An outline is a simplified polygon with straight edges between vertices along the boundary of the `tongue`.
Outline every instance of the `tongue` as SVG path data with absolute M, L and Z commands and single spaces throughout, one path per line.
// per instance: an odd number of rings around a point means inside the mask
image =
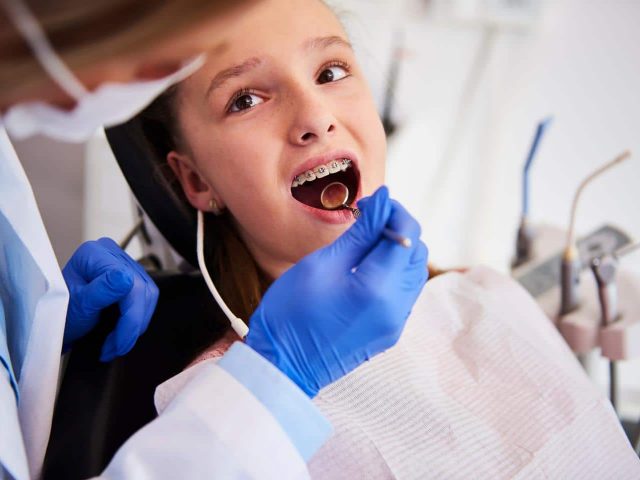
M 336 175 L 328 175 L 328 176 L 305 183 L 297 187 L 292 188 L 291 191 L 294 198 L 300 202 L 312 207 L 320 209 L 324 209 L 321 202 L 321 194 L 323 190 L 327 185 L 336 181 Z

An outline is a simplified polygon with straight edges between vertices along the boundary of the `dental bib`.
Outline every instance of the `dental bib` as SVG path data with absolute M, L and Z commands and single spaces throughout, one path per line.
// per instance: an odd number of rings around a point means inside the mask
M 640 465 L 608 401 L 590 382 L 556 330 L 526 291 L 511 279 L 482 266 L 463 274 L 449 273 L 429 281 L 413 309 L 403 334 L 396 346 L 379 355 L 320 392 L 314 402 L 333 425 L 335 433 L 307 464 L 313 479 L 455 479 L 640 478 Z M 155 403 L 161 411 L 197 365 L 159 386 Z

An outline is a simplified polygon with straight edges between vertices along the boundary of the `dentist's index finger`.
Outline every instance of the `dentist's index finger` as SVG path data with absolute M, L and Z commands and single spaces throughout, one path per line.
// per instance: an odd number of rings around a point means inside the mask
M 397 201 L 392 199 L 392 212 L 387 223 L 387 228 L 412 241 L 412 243 L 416 243 L 420 237 L 421 233 L 421 226 L 417 221 L 406 209 L 402 204 Z
M 380 237 L 376 245 L 362 261 L 358 268 L 359 271 L 367 272 L 381 272 L 391 269 L 404 269 L 411 261 L 416 249 L 422 249 L 420 239 L 421 229 L 418 223 L 407 211 L 402 205 L 397 202 L 392 200 L 392 211 L 387 222 L 386 227 L 400 236 L 408 238 L 411 242 L 411 246 L 408 248 L 397 242 L 384 236 Z

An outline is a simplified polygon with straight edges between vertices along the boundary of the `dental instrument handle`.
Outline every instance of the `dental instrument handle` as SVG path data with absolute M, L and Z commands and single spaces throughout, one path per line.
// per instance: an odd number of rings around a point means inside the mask
M 400 245 L 406 248 L 410 248 L 412 245 L 412 241 L 407 237 L 405 237 L 392 230 L 388 228 L 384 228 L 383 235 L 387 238 L 394 241 Z M 360 218 L 361 212 L 358 208 L 343 204 L 342 206 L 347 209 L 351 211 L 355 219 Z
M 616 277 L 618 261 L 614 255 L 609 254 L 601 257 L 594 258 L 591 263 L 591 269 L 593 273 L 597 284 L 599 301 L 601 309 L 601 321 L 603 329 L 619 319 L 618 300 Z M 613 407 L 616 412 L 618 411 L 618 374 L 616 361 L 609 359 L 609 382 L 610 400 Z
M 598 289 L 599 301 L 601 308 L 602 327 L 608 326 L 618 319 L 619 315 L 616 277 L 618 262 L 614 255 L 608 254 L 601 257 L 594 258 L 591 263 L 591 267 Z
M 522 215 L 523 219 L 527 217 L 529 212 L 529 171 L 537 152 L 540 141 L 543 136 L 548 125 L 551 123 L 552 117 L 547 117 L 538 124 L 523 170 L 523 188 L 522 192 L 523 196 L 522 203 Z
M 383 231 L 383 235 L 389 239 L 394 241 L 406 248 L 410 248 L 412 245 L 412 240 L 407 237 L 405 237 L 392 230 L 386 227 Z
M 512 268 L 516 268 L 527 262 L 533 257 L 534 231 L 528 221 L 526 216 L 522 216 L 520 224 L 518 229 L 516 239 L 516 253 L 514 258 L 512 261 Z
M 529 171 L 534 159 L 541 139 L 547 127 L 551 121 L 551 117 L 547 117 L 538 124 L 523 170 L 522 180 L 523 184 L 522 191 L 522 209 L 520 225 L 517 232 L 516 245 L 516 253 L 512 263 L 512 268 L 517 268 L 530 260 L 533 255 L 533 248 L 534 232 L 528 222 L 529 206 Z
M 577 249 L 571 249 L 568 255 L 563 256 L 561 263 L 561 294 L 560 317 L 568 314 L 578 309 L 580 305 L 580 297 L 579 292 L 581 265 L 579 254 Z

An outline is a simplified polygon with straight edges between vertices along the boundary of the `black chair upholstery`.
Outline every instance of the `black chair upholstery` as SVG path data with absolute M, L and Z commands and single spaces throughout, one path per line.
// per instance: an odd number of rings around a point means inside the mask
M 110 363 L 99 362 L 99 356 L 104 340 L 115 324 L 119 314 L 118 307 L 105 311 L 97 328 L 76 344 L 70 354 L 55 409 L 52 430 L 43 472 L 43 479 L 83 479 L 97 475 L 104 469 L 120 446 L 133 434 L 156 416 L 153 397 L 156 386 L 180 372 L 204 349 L 223 336 L 228 327 L 228 321 L 219 309 L 199 274 L 157 274 L 154 279 L 160 290 L 158 306 L 147 330 L 140 338 L 130 353 Z
M 117 161 L 136 199 L 150 219 L 175 250 L 193 267 L 197 267 L 196 247 L 196 231 L 197 219 L 195 209 L 189 205 L 179 186 L 173 183 L 165 173 L 167 166 L 163 169 L 159 165 L 166 164 L 159 146 L 166 142 L 164 131 L 155 128 L 152 121 L 143 121 L 139 115 L 127 122 L 105 130 L 107 138 Z

